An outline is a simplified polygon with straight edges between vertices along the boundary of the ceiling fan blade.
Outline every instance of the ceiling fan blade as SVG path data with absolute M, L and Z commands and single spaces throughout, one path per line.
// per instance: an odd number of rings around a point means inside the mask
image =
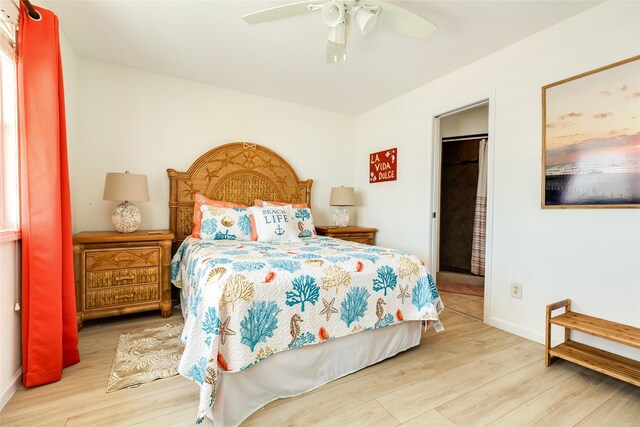
M 345 60 L 346 44 L 337 44 L 330 40 L 327 40 L 326 59 L 327 64 L 337 63 L 341 62 Z
M 408 10 L 387 2 L 381 1 L 379 3 L 381 10 L 378 16 L 378 24 L 407 36 L 424 40 L 428 39 L 435 31 L 437 27 L 432 23 L 424 18 Z
M 308 7 L 313 4 L 324 3 L 317 0 L 308 0 L 306 1 L 298 2 L 263 10 L 243 16 L 243 19 L 250 24 L 254 24 L 266 22 L 274 20 L 282 19 L 299 15 L 313 11 L 313 10 Z

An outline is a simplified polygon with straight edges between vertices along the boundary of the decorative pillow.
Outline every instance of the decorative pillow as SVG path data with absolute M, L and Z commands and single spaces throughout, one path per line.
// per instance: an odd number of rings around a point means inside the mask
M 316 235 L 315 227 L 310 208 L 307 207 L 306 203 L 298 204 L 282 204 L 278 202 L 262 201 L 262 207 L 275 206 L 288 206 L 292 208 L 295 227 L 298 231 L 298 237 L 303 238 L 309 238 Z M 254 202 L 260 201 L 259 199 Z
M 248 208 L 229 208 L 204 205 L 201 208 L 202 218 L 200 232 L 201 239 L 214 240 L 254 240 L 254 234 L 255 224 Z
M 218 207 L 235 208 L 240 208 L 245 206 L 223 201 L 217 201 L 211 200 L 198 193 L 196 193 L 194 199 L 193 223 L 194 225 L 192 231 L 192 237 L 196 238 L 200 238 L 200 232 L 202 215 L 201 206 L 205 205 Z
M 303 238 L 308 238 L 312 237 L 316 235 L 315 227 L 312 216 L 310 208 L 293 208 L 293 220 L 296 227 L 298 231 L 298 237 Z
M 258 241 L 263 242 L 295 242 L 300 241 L 299 233 L 295 227 L 292 209 L 288 206 L 260 207 L 253 207 L 249 208 L 254 217 L 258 236 Z
M 288 203 L 282 202 L 268 201 L 264 201 L 259 199 L 255 199 L 254 202 L 255 206 L 263 206 L 261 207 L 270 206 L 284 206 L 291 205 L 293 209 L 294 208 L 308 208 L 308 207 L 307 203 Z

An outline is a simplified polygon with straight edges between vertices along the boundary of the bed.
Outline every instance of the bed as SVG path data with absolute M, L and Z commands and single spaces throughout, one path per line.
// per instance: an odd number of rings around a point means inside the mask
M 172 283 L 180 288 L 185 327 L 181 338 L 185 348 L 178 372 L 200 385 L 200 400 L 196 423 L 208 417 L 218 426 L 236 425 L 270 401 L 300 394 L 385 359 L 419 344 L 422 324 L 441 328 L 438 316 L 443 307 L 432 277 L 417 258 L 397 250 L 315 236 L 297 242 L 279 243 L 225 240 L 205 240 L 191 237 L 194 197 L 199 193 L 208 198 L 250 206 L 257 199 L 288 203 L 311 203 L 312 180 L 301 181 L 288 163 L 276 153 L 257 144 L 231 143 L 216 148 L 199 157 L 185 173 L 167 169 L 170 180 L 170 227 L 175 236 L 172 266 Z

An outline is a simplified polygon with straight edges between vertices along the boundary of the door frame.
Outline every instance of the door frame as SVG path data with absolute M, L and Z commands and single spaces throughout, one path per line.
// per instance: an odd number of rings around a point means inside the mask
M 484 313 L 483 320 L 486 324 L 490 318 L 493 250 L 493 233 L 494 182 L 495 160 L 495 93 L 488 93 L 458 102 L 447 108 L 442 109 L 431 114 L 433 151 L 432 156 L 432 189 L 431 210 L 428 215 L 431 229 L 431 238 L 427 250 L 431 255 L 430 266 L 435 277 L 439 269 L 440 223 L 441 160 L 442 150 L 442 141 L 440 133 L 440 122 L 441 118 L 473 108 L 488 103 L 488 130 L 487 189 L 486 241 L 484 293 Z

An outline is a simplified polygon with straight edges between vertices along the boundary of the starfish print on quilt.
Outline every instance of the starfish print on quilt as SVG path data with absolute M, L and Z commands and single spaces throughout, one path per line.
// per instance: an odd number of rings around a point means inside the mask
M 334 313 L 338 313 L 338 310 L 333 307 L 333 305 L 335 302 L 335 298 L 334 298 L 329 302 L 325 299 L 323 298 L 324 309 L 320 312 L 321 315 L 326 314 L 326 320 L 330 322 L 330 315 Z

